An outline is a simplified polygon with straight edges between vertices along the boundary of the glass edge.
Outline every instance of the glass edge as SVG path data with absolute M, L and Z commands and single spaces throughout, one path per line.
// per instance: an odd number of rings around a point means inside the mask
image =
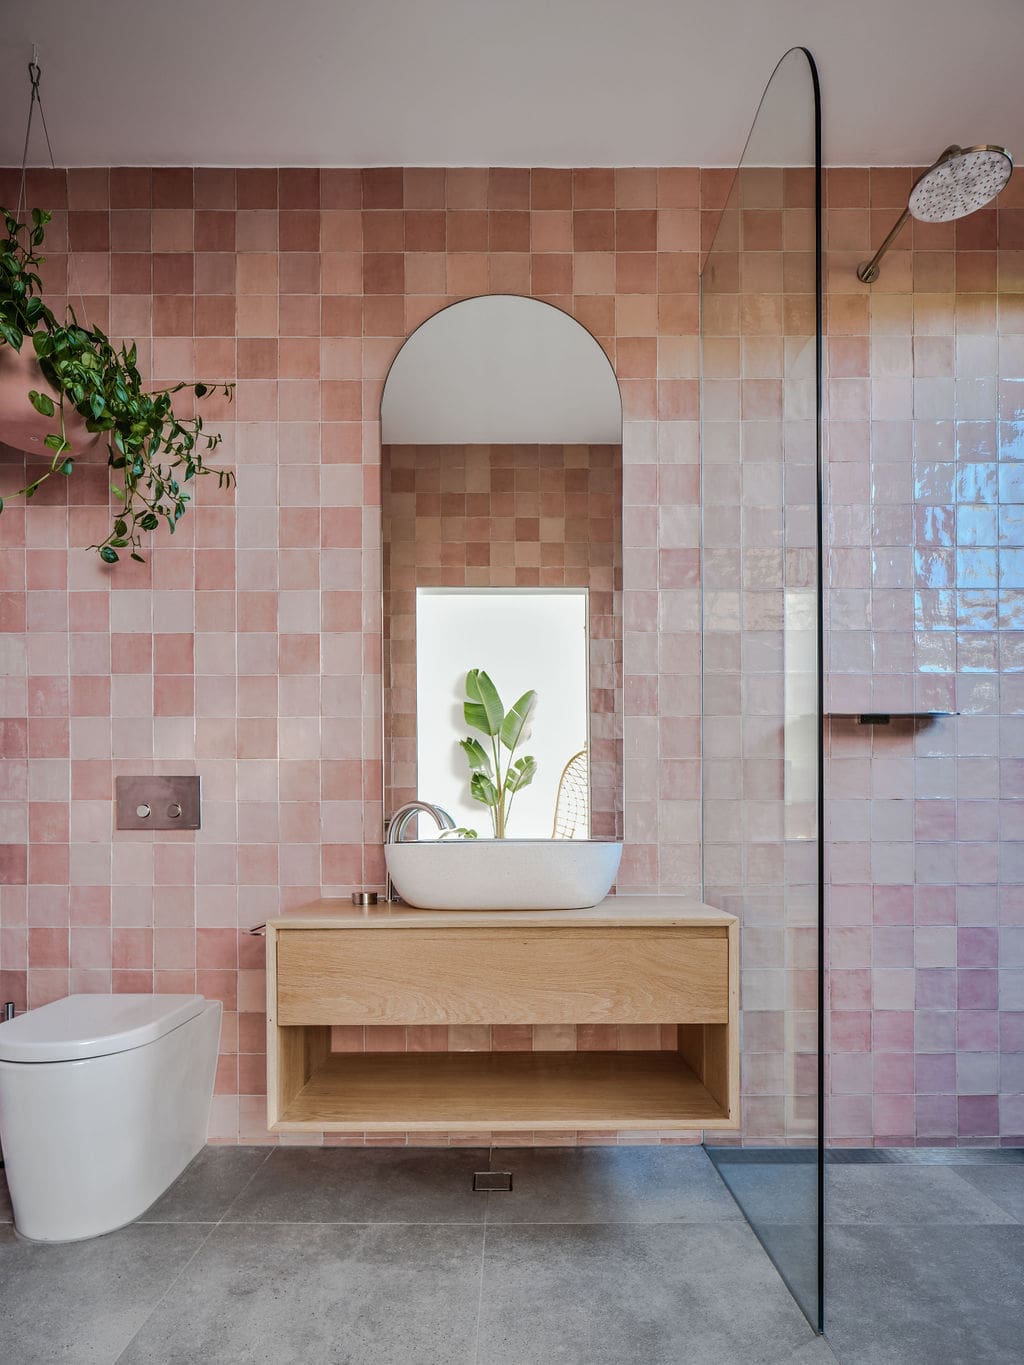
M 700 262 L 700 281 L 714 249 L 722 218 L 729 205 L 758 118 L 773 81 L 783 63 L 796 51 L 804 55 L 811 80 L 814 146 L 815 222 L 815 431 L 817 590 L 817 699 L 819 722 L 824 713 L 824 680 L 823 389 L 824 324 L 823 307 L 823 248 L 822 115 L 820 78 L 813 54 L 805 46 L 797 45 L 786 50 L 775 65 L 761 94 L 712 239 Z M 792 1294 L 817 1335 L 825 1334 L 825 1059 L 825 763 L 823 726 L 817 725 L 817 915 L 818 931 L 817 974 L 817 1303 L 813 1314 Z M 703 397 L 704 287 L 699 288 L 700 395 L 700 470 L 704 470 Z M 701 897 L 706 895 L 704 782 L 701 786 Z M 704 525 L 704 501 L 702 495 L 700 510 L 701 552 L 701 635 L 705 628 L 703 581 Z M 700 680 L 702 755 L 704 751 L 704 703 L 705 671 L 702 666 Z M 786 1275 L 771 1258 L 786 1286 L 793 1292 Z

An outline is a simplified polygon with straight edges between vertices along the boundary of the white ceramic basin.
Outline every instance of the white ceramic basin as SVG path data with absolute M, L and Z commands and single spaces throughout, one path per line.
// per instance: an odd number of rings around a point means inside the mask
M 416 908 L 446 910 L 545 910 L 590 908 L 605 899 L 617 874 L 622 852 L 622 843 L 578 840 L 450 840 L 385 844 L 386 865 L 396 890 L 407 904 Z

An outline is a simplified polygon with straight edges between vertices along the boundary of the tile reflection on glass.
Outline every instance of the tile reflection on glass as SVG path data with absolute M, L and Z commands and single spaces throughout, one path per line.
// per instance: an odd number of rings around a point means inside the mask
M 957 629 L 965 631 L 973 630 L 988 631 L 996 629 L 997 621 L 997 595 L 996 591 L 964 589 L 957 591 Z
M 957 466 L 956 475 L 956 497 L 959 502 L 976 503 L 996 502 L 997 498 L 997 465 L 988 462 L 972 461 Z M 1012 500 L 1004 495 L 1003 500 Z
M 993 588 L 998 586 L 1000 573 L 997 558 L 997 551 L 978 548 L 959 548 L 956 553 L 956 581 L 958 586 L 969 589 L 978 588 Z M 1006 586 L 1017 586 L 1011 583 Z
M 931 546 L 948 546 L 953 544 L 954 522 L 954 507 L 950 505 L 923 505 L 915 508 L 915 527 L 917 543 Z M 994 543 L 970 541 L 961 539 L 959 543 Z M 955 523 L 958 537 L 960 533 L 960 524 L 958 519 Z
M 999 425 L 998 438 L 999 445 L 998 452 L 999 460 L 1024 460 L 1024 420 L 1002 420 Z
M 951 586 L 953 582 L 954 565 L 951 552 L 939 549 L 917 549 L 914 554 L 915 582 L 918 587 L 929 588 L 941 588 Z
M 954 592 L 947 590 L 922 590 L 915 593 L 915 624 L 918 630 L 954 630 L 956 625 L 956 598 Z
M 997 533 L 997 508 L 993 506 L 979 505 L 964 505 L 957 510 L 956 523 L 957 544 L 965 546 L 995 546 L 998 540 Z

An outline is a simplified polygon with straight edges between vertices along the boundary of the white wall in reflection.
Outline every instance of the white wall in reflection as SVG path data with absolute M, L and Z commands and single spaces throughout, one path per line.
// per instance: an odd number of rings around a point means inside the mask
M 531 687 L 539 693 L 529 739 L 518 747 L 516 755 L 532 754 L 539 767 L 532 785 L 515 796 L 508 832 L 510 838 L 549 838 L 552 834 L 559 782 L 568 760 L 587 746 L 589 724 L 587 591 L 583 589 L 418 589 L 417 594 L 417 769 L 419 798 L 439 804 L 451 813 L 458 824 L 476 829 L 483 838 L 491 832 L 488 809 L 469 796 L 469 767 L 457 741 L 471 734 L 462 715 L 466 672 L 477 667 L 491 675 L 506 709 Z M 433 837 L 426 821 L 420 825 L 421 837 Z

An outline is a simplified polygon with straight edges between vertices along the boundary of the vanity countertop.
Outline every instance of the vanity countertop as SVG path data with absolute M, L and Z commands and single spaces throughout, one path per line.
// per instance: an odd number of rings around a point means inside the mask
M 736 922 L 736 916 L 684 896 L 610 896 L 593 908 L 564 910 L 462 911 L 422 910 L 406 906 L 383 903 L 369 907 L 356 907 L 341 898 L 323 898 L 269 921 L 268 926 L 278 930 L 297 929 L 362 929 L 378 927 L 426 928 L 480 926 L 499 928 L 532 926 L 605 927 L 704 927 L 727 926 Z

